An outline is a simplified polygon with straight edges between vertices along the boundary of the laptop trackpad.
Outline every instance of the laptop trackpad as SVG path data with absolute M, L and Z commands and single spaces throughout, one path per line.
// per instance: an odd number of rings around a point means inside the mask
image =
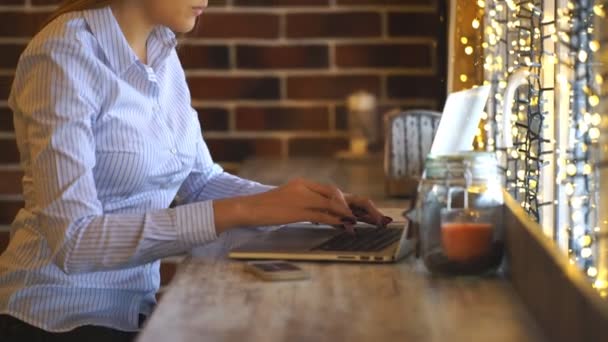
M 307 251 L 321 244 L 336 235 L 342 232 L 332 228 L 310 228 L 285 227 L 278 230 L 261 235 L 256 237 L 233 250 L 241 252 L 259 252 L 263 251 L 282 252 Z

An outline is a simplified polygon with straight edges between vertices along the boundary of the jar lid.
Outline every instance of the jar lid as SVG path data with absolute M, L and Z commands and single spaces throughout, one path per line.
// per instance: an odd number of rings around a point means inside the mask
M 485 179 L 497 175 L 498 171 L 498 162 L 495 152 L 479 151 L 465 151 L 463 152 L 447 155 L 428 155 L 426 159 L 425 170 L 425 174 L 427 178 L 438 178 L 442 179 L 449 178 L 462 178 L 467 168 L 471 171 L 473 178 L 478 179 Z

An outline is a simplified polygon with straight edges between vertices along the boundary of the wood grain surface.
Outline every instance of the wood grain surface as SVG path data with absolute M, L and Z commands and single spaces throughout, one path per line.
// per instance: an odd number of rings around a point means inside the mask
M 267 234 L 263 229 L 241 229 L 231 231 L 223 235 L 216 241 L 193 252 L 193 256 L 182 264 L 178 274 L 139 337 L 137 341 L 170 342 L 193 341 L 464 341 L 522 342 L 543 340 L 543 334 L 516 295 L 508 281 L 499 277 L 437 277 L 429 274 L 417 259 L 408 259 L 397 264 L 375 265 L 336 263 L 297 263 L 311 274 L 310 280 L 289 282 L 265 282 L 244 271 L 242 262 L 229 260 L 224 257 L 230 248 L 258 234 Z M 271 184 L 279 184 L 294 176 L 302 176 L 339 185 L 345 190 L 370 196 L 381 206 L 409 206 L 408 201 L 383 198 L 382 163 L 347 162 L 336 160 L 299 160 L 295 161 L 253 161 L 244 166 L 243 176 Z
M 181 271 L 140 337 L 140 341 L 409 341 L 435 341 L 472 342 L 479 341 L 510 342 L 541 341 L 540 335 L 534 323 L 506 281 L 498 278 L 451 278 L 433 277 L 426 273 L 418 262 L 412 260 L 393 265 L 366 265 L 319 263 L 299 263 L 311 276 L 311 280 L 286 282 L 265 282 L 244 271 L 242 262 L 223 260 L 192 259 Z

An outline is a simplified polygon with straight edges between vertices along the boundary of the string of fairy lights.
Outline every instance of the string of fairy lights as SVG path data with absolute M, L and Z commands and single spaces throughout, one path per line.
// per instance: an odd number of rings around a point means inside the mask
M 568 200 L 569 224 L 567 229 L 568 235 L 568 250 L 571 262 L 582 268 L 590 278 L 594 280 L 593 284 L 604 297 L 607 293 L 608 284 L 605 279 L 598 278 L 597 257 L 598 251 L 594 247 L 599 231 L 596 199 L 598 192 L 599 179 L 594 171 L 594 166 L 598 153 L 598 142 L 600 134 L 601 115 L 598 111 L 599 99 L 599 88 L 603 81 L 602 76 L 593 72 L 594 54 L 599 51 L 600 43 L 594 37 L 594 26 L 595 16 L 605 17 L 604 6 L 591 0 L 568 1 L 567 7 L 558 9 L 557 39 L 559 44 L 569 52 L 565 60 L 560 59 L 559 63 L 568 67 L 571 72 L 567 75 L 558 75 L 560 86 L 568 92 L 570 100 L 569 113 L 570 134 L 567 149 L 560 156 L 561 171 L 558 175 L 558 184 L 564 187 Z
M 551 38 L 542 34 L 544 25 L 552 25 L 543 21 L 543 0 L 536 0 L 516 2 L 512 0 L 481 0 L 477 3 L 486 9 L 484 34 L 485 40 L 482 45 L 485 57 L 484 67 L 486 80 L 492 87 L 493 96 L 486 107 L 486 122 L 484 128 L 486 132 L 488 150 L 496 150 L 499 158 L 504 155 L 505 186 L 511 194 L 536 221 L 540 221 L 540 207 L 547 205 L 553 205 L 553 201 L 543 201 L 542 196 L 539 192 L 541 170 L 546 163 L 544 157 L 554 152 L 545 148 L 547 142 L 542 135 L 546 114 L 544 108 L 546 92 L 552 92 L 554 88 L 544 87 L 540 73 L 543 66 L 544 40 Z M 512 115 L 513 126 L 510 132 L 504 132 L 499 124 L 502 120 L 503 95 L 509 75 L 521 68 L 529 69 L 528 84 L 518 89 L 515 98 L 514 112 L 506 115 Z M 496 142 L 502 139 L 502 134 L 511 134 L 513 138 L 513 149 L 499 148 Z
M 599 235 L 597 205 L 599 174 L 593 169 L 596 161 L 602 116 L 598 109 L 600 101 L 599 90 L 603 82 L 602 76 L 593 70 L 594 55 L 600 50 L 600 42 L 594 38 L 594 19 L 605 18 L 606 0 L 554 0 L 552 13 L 546 13 L 544 7 L 550 0 L 477 0 L 482 15 L 471 22 L 472 28 L 477 29 L 483 38 L 482 49 L 485 84 L 491 84 L 493 95 L 489 101 L 483 117 L 484 121 L 477 146 L 496 152 L 504 167 L 506 188 L 535 221 L 542 221 L 541 209 L 545 206 L 557 206 L 559 212 L 568 214 L 564 229 L 571 263 L 578 265 L 587 275 L 603 296 L 608 296 L 608 281 L 599 275 L 597 260 L 597 240 Z M 512 113 L 502 113 L 503 97 L 509 76 L 523 67 L 529 71 L 526 84 L 517 90 Z M 547 140 L 545 130 L 561 109 L 567 111 L 567 141 L 562 143 L 564 135 Z M 545 186 L 559 187 L 565 195 L 566 200 L 562 202 L 551 199 L 544 200 L 540 189 Z M 543 79 L 544 68 L 556 69 L 556 85 L 561 90 L 558 97 L 552 82 Z M 552 162 L 556 164 L 548 172 L 555 173 L 555 182 L 541 183 L 545 167 Z M 503 134 L 512 134 L 513 148 L 497 148 Z M 503 115 L 512 115 L 510 131 L 502 132 Z M 556 104 L 565 93 L 568 97 L 567 105 L 562 109 Z M 464 51 L 470 56 L 474 51 Z M 552 45 L 556 49 L 546 49 Z

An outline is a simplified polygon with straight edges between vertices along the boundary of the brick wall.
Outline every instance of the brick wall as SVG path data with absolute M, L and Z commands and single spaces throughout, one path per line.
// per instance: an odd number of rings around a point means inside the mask
M 197 32 L 187 37 L 181 44 L 180 53 L 192 92 L 194 106 L 198 109 L 207 141 L 215 160 L 237 163 L 252 155 L 284 157 L 302 155 L 329 155 L 347 146 L 345 97 L 356 90 L 366 90 L 377 95 L 383 108 L 394 107 L 438 108 L 444 99 L 445 51 L 445 3 L 441 0 L 212 0 Z M 59 0 L 0 0 L 0 225 L 8 225 L 21 205 L 18 155 L 14 140 L 11 117 L 6 102 L 18 56 L 41 23 Z M 5 237 L 0 234 L 0 251 Z

